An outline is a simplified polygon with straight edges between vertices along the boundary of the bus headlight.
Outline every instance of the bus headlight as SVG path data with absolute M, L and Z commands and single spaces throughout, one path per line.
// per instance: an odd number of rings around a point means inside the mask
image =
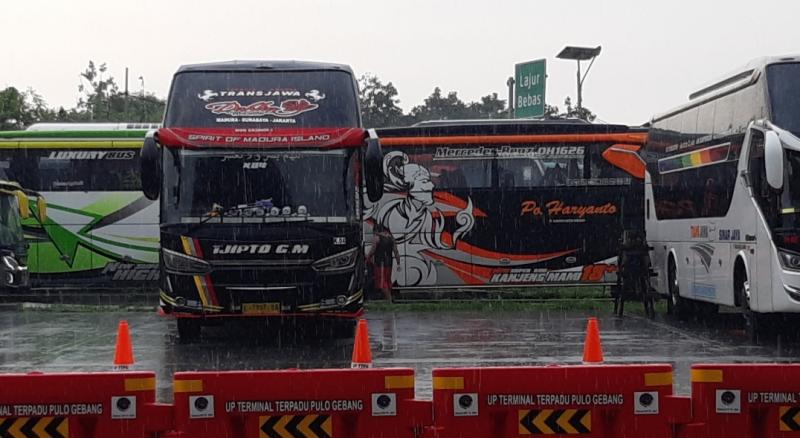
M 359 248 L 355 247 L 346 251 L 323 258 L 313 263 L 311 267 L 317 271 L 329 272 L 342 271 L 352 269 L 355 265 Z
M 162 249 L 162 260 L 167 271 L 177 274 L 192 275 L 202 275 L 210 272 L 211 268 L 210 264 L 204 260 L 167 249 Z
M 2 258 L 3 263 L 8 269 L 12 271 L 16 271 L 19 270 L 19 264 L 15 258 L 13 256 L 9 255 L 3 255 Z
M 800 270 L 800 254 L 783 250 L 779 250 L 779 258 L 783 267 L 787 269 L 794 270 Z

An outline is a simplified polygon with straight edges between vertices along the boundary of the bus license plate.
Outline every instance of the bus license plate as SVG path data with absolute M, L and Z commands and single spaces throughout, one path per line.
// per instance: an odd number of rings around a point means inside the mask
M 245 314 L 257 314 L 261 315 L 270 314 L 279 314 L 281 310 L 280 303 L 242 303 L 242 312 Z

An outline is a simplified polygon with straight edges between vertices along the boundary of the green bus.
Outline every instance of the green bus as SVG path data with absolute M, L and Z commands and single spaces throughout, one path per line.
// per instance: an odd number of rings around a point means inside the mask
M 151 124 L 37 124 L 24 131 L 0 132 L 0 179 L 19 182 L 21 186 L 42 194 L 47 201 L 48 211 L 46 218 L 39 220 L 35 214 L 23 220 L 23 229 L 29 244 L 27 256 L 32 288 L 153 288 L 157 286 L 159 245 L 158 222 L 158 204 L 142 196 L 139 172 L 140 152 L 146 133 L 159 125 Z

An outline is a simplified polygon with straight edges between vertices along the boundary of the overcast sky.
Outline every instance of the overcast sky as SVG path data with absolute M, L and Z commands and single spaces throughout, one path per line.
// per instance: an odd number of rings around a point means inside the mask
M 575 63 L 554 58 L 564 45 L 602 46 L 602 51 L 584 84 L 584 104 L 605 121 L 635 124 L 685 101 L 691 91 L 758 56 L 800 53 L 800 1 L 622 0 L 519 1 L 491 0 L 287 0 L 281 1 L 151 0 L 1 0 L 0 35 L 4 44 L 0 61 L 0 87 L 35 88 L 51 106 L 75 106 L 80 73 L 90 60 L 108 63 L 110 73 L 123 87 L 125 66 L 130 68 L 130 90 L 140 91 L 142 75 L 145 89 L 164 98 L 173 73 L 180 64 L 237 59 L 292 59 L 330 61 L 350 64 L 358 75 L 369 72 L 397 86 L 403 109 L 419 104 L 438 85 L 445 91 L 455 90 L 465 102 L 493 92 L 507 97 L 506 81 L 517 63 L 540 58 L 547 58 L 547 102 L 561 107 L 565 96 L 575 94 Z

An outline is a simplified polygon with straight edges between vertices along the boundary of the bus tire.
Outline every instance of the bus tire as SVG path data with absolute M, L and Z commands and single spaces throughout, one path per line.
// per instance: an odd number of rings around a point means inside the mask
M 195 318 L 178 318 L 177 321 L 178 334 L 181 342 L 190 342 L 198 340 L 201 335 L 201 328 L 202 328 L 200 320 Z
M 667 302 L 667 310 L 668 314 L 672 315 L 682 320 L 688 319 L 691 315 L 691 303 L 680 295 L 676 264 L 674 258 L 670 255 L 668 263 L 668 288 L 669 296 Z
M 757 344 L 770 338 L 771 332 L 771 326 L 769 316 L 752 310 L 749 303 L 750 303 L 749 283 L 746 274 L 740 269 L 736 269 L 734 277 L 734 291 L 742 309 L 743 323 L 744 332 L 749 342 Z

